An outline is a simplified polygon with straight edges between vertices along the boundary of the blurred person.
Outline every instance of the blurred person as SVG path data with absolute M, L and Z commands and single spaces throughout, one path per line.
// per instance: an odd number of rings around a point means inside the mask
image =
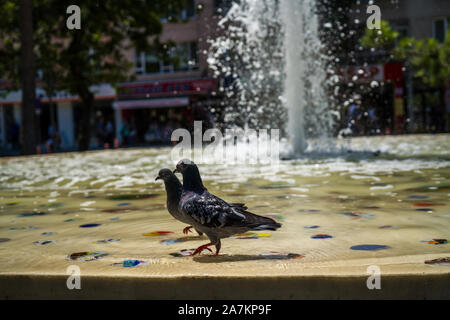
M 105 143 L 107 143 L 110 145 L 108 146 L 113 146 L 114 142 L 114 129 L 112 121 L 109 119 L 105 127 Z
M 136 142 L 136 138 L 137 132 L 136 128 L 134 124 L 134 122 L 132 122 L 130 126 L 130 131 L 128 139 L 129 139 L 128 144 L 131 146 L 135 144 Z
M 369 129 L 376 134 L 378 134 L 380 133 L 380 129 L 376 112 L 374 107 L 370 107 L 369 111 L 368 112 L 369 125 L 370 127 Z
M 10 139 L 12 146 L 13 149 L 20 149 L 20 142 L 19 144 L 20 138 L 20 127 L 18 123 L 14 120 L 11 124 L 10 129 L 9 127 L 10 133 Z
M 163 134 L 162 139 L 164 143 L 169 143 L 171 140 L 172 133 L 174 130 L 174 125 L 172 121 L 170 120 L 171 121 L 167 122 L 163 130 Z
M 59 133 L 55 127 L 51 124 L 50 124 L 48 128 L 48 134 L 49 138 L 46 142 L 46 144 L 49 150 L 46 152 L 53 152 L 57 150 L 58 150 L 61 139 Z
M 357 100 L 355 103 L 351 104 L 348 110 L 347 114 L 348 124 L 348 128 L 350 128 L 354 136 L 357 136 L 361 134 L 360 121 L 362 116 L 361 107 L 361 101 Z
M 127 146 L 128 146 L 129 140 L 130 130 L 130 126 L 128 122 L 129 121 L 125 119 L 120 130 L 120 134 L 122 139 L 122 145 Z
M 147 143 L 160 143 L 161 141 L 161 131 L 158 125 L 155 121 L 152 121 L 146 133 L 144 138 Z
M 99 147 L 103 146 L 105 142 L 106 134 L 105 130 L 104 119 L 102 118 L 100 118 L 97 124 L 97 135 L 98 143 Z

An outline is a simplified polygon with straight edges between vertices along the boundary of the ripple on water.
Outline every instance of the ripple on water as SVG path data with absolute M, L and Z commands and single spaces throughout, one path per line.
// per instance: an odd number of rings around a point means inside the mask
M 32 212 L 28 213 L 25 213 L 19 214 L 19 217 L 30 217 L 43 216 L 48 214 L 48 212 Z
M 255 166 L 230 167 L 225 170 L 223 166 L 199 165 L 207 187 L 213 186 L 224 194 L 220 187 L 226 183 L 236 182 L 224 200 L 246 201 L 250 208 L 267 208 L 259 213 L 281 220 L 283 215 L 290 221 L 271 238 L 250 234 L 245 236 L 250 240 L 232 240 L 224 248 L 226 254 L 229 246 L 251 245 L 265 251 L 301 250 L 306 256 L 307 261 L 328 263 L 332 265 L 335 260 L 350 259 L 359 254 L 357 249 L 348 250 L 352 244 L 377 242 L 381 238 L 389 244 L 398 236 L 396 230 L 380 230 L 398 226 L 405 230 L 420 223 L 419 238 L 391 251 L 380 254 L 387 254 L 401 250 L 405 255 L 446 249 L 446 244 L 435 245 L 420 242 L 420 240 L 447 236 L 438 229 L 448 222 L 448 183 L 432 185 L 431 176 L 438 171 L 443 177 L 448 176 L 450 161 L 430 158 L 415 158 L 405 151 L 404 158 L 398 158 L 394 155 L 374 159 L 360 158 L 349 161 L 346 157 L 335 156 L 319 159 L 301 159 L 281 162 L 278 169 L 267 165 Z M 32 249 L 29 253 L 32 258 L 41 259 L 41 253 L 46 247 L 37 247 L 32 244 L 37 239 L 49 239 L 41 232 L 28 231 L 36 228 L 22 226 L 33 223 L 47 231 L 53 231 L 62 236 L 66 231 L 73 232 L 75 246 L 78 240 L 90 234 L 96 238 L 88 239 L 90 246 L 108 246 L 123 258 L 114 260 L 123 266 L 123 259 L 129 254 L 119 248 L 137 239 L 155 246 L 169 255 L 171 243 L 178 250 L 188 246 L 172 240 L 177 236 L 150 232 L 154 230 L 178 230 L 177 223 L 166 211 L 163 184 L 154 183 L 156 172 L 170 163 L 170 149 L 156 152 L 126 150 L 92 154 L 58 155 L 48 158 L 18 159 L 0 166 L 3 191 L 0 195 L 3 207 L 0 224 L 17 231 L 6 231 L 2 237 L 14 236 L 10 244 L 2 244 L 2 251 L 20 239 Z M 80 221 L 82 216 L 82 222 L 101 222 L 103 227 L 92 230 L 81 230 L 78 223 L 63 223 L 64 218 L 71 222 Z M 80 252 L 72 257 L 78 261 L 93 260 L 101 256 L 102 252 Z M 284 180 L 276 180 L 280 173 L 290 172 L 297 182 L 292 184 Z M 110 237 L 119 238 L 115 231 L 120 228 L 121 239 L 127 239 L 126 243 L 107 244 Z M 309 237 L 319 232 L 330 232 L 335 239 L 320 238 L 313 240 Z M 384 187 L 394 185 L 399 196 L 393 198 L 392 188 L 370 192 L 369 187 Z M 49 209 L 57 208 L 64 202 L 65 217 Z M 43 217 L 35 216 L 34 208 L 53 213 Z M 97 205 L 88 204 L 93 211 L 83 212 L 80 203 L 86 205 L 95 200 Z M 24 197 L 14 201 L 16 195 L 9 190 L 25 192 Z M 368 177 L 369 181 L 349 179 L 349 175 Z M 301 192 L 308 192 L 308 199 L 295 198 Z M 41 207 L 41 203 L 48 199 L 57 200 Z M 360 233 L 349 232 L 349 225 L 354 226 Z M 48 247 L 51 250 L 65 244 L 58 239 L 58 245 Z M 12 217 L 22 223 L 8 225 Z M 140 252 L 134 258 L 148 254 L 145 248 Z M 147 236 L 156 238 L 146 240 L 141 235 L 148 231 Z M 371 239 L 372 232 L 383 237 Z M 315 224 L 321 225 L 321 230 L 314 231 Z M 111 219 L 117 220 L 118 215 L 123 221 L 113 223 Z M 34 214 L 17 218 L 20 213 Z M 286 249 L 287 240 L 294 247 Z M 1 238 L 0 242 L 8 242 L 10 238 Z M 105 243 L 97 244 L 98 239 L 105 239 Z M 419 206 L 412 203 L 423 203 L 426 207 Z M 59 220 L 50 228 L 53 219 Z M 288 232 L 294 239 L 286 239 Z M 435 142 L 430 137 L 429 147 Z M 439 215 L 429 214 L 434 209 Z M 81 247 L 75 250 L 94 249 Z M 282 200 L 289 195 L 291 200 Z M 65 253 L 75 252 L 70 249 Z M 435 206 L 440 203 L 446 206 Z
M 117 195 L 111 196 L 106 199 L 116 201 L 133 200 L 146 200 L 158 197 L 160 195 L 158 194 L 124 194 L 122 195 Z
M 376 251 L 390 249 L 390 247 L 386 245 L 380 245 L 366 244 L 364 245 L 359 245 L 353 246 L 350 248 L 351 250 L 360 251 Z
M 333 238 L 333 236 L 326 234 L 317 234 L 319 235 L 315 235 L 310 238 L 314 239 L 329 239 Z
M 102 224 L 83 224 L 85 225 L 80 225 L 80 228 L 94 228 L 99 226 Z

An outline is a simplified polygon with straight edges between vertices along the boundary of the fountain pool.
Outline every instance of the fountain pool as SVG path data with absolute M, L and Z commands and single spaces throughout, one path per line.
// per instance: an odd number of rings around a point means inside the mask
M 244 297 L 251 291 L 254 298 L 348 297 L 352 295 L 367 296 L 371 291 L 366 288 L 367 268 L 374 265 L 379 267 L 383 276 L 401 277 L 419 275 L 429 283 L 429 291 L 413 291 L 414 283 L 398 287 L 399 280 L 385 283 L 386 287 L 407 289 L 404 297 L 448 296 L 449 262 L 429 263 L 434 260 L 450 257 L 450 160 L 450 136 L 446 135 L 360 138 L 339 142 L 355 152 L 325 157 L 318 155 L 283 162 L 275 169 L 269 165 L 240 166 L 214 165 L 199 165 L 205 181 L 210 191 L 231 202 L 245 202 L 254 213 L 271 216 L 284 225 L 278 232 L 255 232 L 224 240 L 221 257 L 210 257 L 206 254 L 193 258 L 186 255 L 186 251 L 205 243 L 208 239 L 182 235 L 184 225 L 174 220 L 166 211 L 163 184 L 154 181 L 159 169 L 174 166 L 169 149 L 136 149 L 0 159 L 0 293 L 2 297 L 46 297 L 56 295 L 63 297 Z M 85 281 L 85 290 L 71 291 L 66 288 L 67 268 L 72 265 L 78 266 Z M 270 279 L 264 284 L 250 283 L 246 288 L 261 288 L 256 291 L 233 285 L 233 279 L 246 282 L 250 279 Z M 181 289 L 176 283 L 200 278 L 202 285 Z M 216 291 L 205 279 L 226 280 L 222 291 Z M 324 276 L 328 284 L 319 289 L 307 282 Z M 356 289 L 352 291 L 339 286 L 340 280 Z

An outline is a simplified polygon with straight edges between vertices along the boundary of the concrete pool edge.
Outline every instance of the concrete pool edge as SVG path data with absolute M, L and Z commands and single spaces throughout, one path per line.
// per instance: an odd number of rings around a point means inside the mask
M 433 274 L 385 275 L 381 277 L 381 290 L 369 290 L 366 285 L 368 276 L 261 276 L 250 277 L 190 276 L 169 277 L 99 276 L 87 275 L 81 277 L 81 290 L 69 290 L 66 285 L 68 275 L 4 274 L 0 274 L 0 299 L 119 299 L 202 300 L 223 299 L 244 300 L 333 299 L 450 299 L 450 273 Z

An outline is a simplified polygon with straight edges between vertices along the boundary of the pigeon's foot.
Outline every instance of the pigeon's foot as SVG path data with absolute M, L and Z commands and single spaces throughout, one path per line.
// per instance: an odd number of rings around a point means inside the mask
M 192 226 L 190 226 L 183 229 L 183 234 L 187 235 L 189 232 L 193 232 L 190 230 L 194 227 Z
M 201 253 L 201 252 L 205 250 L 209 250 L 212 254 L 212 250 L 209 247 L 213 245 L 214 244 L 211 243 L 201 246 L 195 250 L 193 254 L 191 255 L 194 256 Z

